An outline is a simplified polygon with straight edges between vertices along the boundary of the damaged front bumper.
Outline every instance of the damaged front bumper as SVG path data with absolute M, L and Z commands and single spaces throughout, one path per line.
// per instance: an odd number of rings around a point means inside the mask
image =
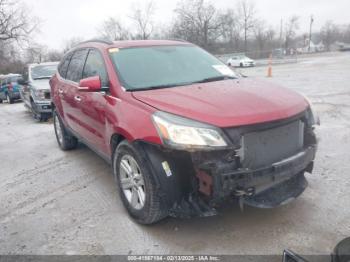
M 199 171 L 198 177 L 200 185 L 199 188 L 202 193 L 211 197 L 210 201 L 212 205 L 220 202 L 228 197 L 238 197 L 246 204 L 262 208 L 270 208 L 285 204 L 296 198 L 305 190 L 307 183 L 304 177 L 304 172 L 312 173 L 313 165 L 313 161 L 315 157 L 316 147 L 310 146 L 297 154 L 281 161 L 271 164 L 270 166 L 254 170 L 246 168 L 242 168 L 232 171 L 222 171 L 217 167 L 208 168 L 204 171 Z M 271 192 L 277 192 L 279 187 L 284 189 L 280 192 L 274 194 Z M 295 183 L 290 183 L 290 180 L 295 180 Z
M 246 142 L 245 149 L 248 153 L 243 157 L 240 150 L 244 146 L 215 150 L 195 150 L 189 151 L 166 148 L 158 145 L 149 144 L 141 141 L 136 142 L 150 166 L 151 172 L 154 176 L 158 186 L 157 190 L 164 202 L 163 207 L 169 210 L 170 215 L 179 217 L 200 216 L 208 216 L 216 213 L 216 207 L 230 199 L 238 199 L 241 205 L 245 204 L 261 208 L 271 208 L 288 203 L 300 195 L 308 185 L 304 176 L 305 172 L 311 173 L 317 149 L 317 141 L 313 127 L 307 124 L 306 115 L 302 114 L 293 118 L 266 125 L 243 127 L 239 129 L 231 130 L 229 136 L 233 142 L 238 137 L 244 137 L 252 139 Z M 248 152 L 253 148 L 258 150 L 258 159 L 253 163 L 255 155 Z M 279 148 L 285 146 L 289 151 L 281 158 L 283 152 Z M 296 131 L 300 131 L 302 139 L 298 140 L 298 136 L 292 136 Z M 271 151 L 265 150 L 266 143 L 271 145 Z M 291 138 L 291 142 L 283 143 L 287 138 Z M 271 154 L 261 157 L 261 153 Z M 268 134 L 272 134 L 272 139 Z M 292 144 L 297 143 L 297 147 Z

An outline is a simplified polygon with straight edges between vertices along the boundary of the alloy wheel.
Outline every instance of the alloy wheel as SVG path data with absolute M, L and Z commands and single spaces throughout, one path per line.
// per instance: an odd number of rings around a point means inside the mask
M 121 187 L 125 196 L 129 203 L 134 209 L 139 210 L 143 208 L 145 204 L 146 195 L 144 179 L 140 169 L 135 159 L 130 155 L 124 155 L 121 159 L 120 163 L 119 172 Z

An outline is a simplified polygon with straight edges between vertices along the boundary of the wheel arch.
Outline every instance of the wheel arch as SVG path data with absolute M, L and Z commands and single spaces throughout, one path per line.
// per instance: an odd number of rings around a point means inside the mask
M 128 139 L 125 136 L 119 133 L 115 133 L 111 136 L 110 143 L 110 148 L 112 155 L 112 160 L 113 158 L 113 157 L 115 150 L 117 147 L 122 141 Z

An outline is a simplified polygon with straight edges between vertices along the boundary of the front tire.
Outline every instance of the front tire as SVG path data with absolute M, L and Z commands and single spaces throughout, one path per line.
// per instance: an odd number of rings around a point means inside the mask
M 8 93 L 6 96 L 6 97 L 8 104 L 13 104 L 14 101 L 13 100 L 9 95 Z
M 78 144 L 78 142 L 77 138 L 73 136 L 67 131 L 62 122 L 56 111 L 57 110 L 54 110 L 53 115 L 54 126 L 56 138 L 59 146 L 63 151 L 71 150 L 76 148 Z
M 157 222 L 166 217 L 168 213 L 166 209 L 162 207 L 161 198 L 157 189 L 155 180 L 149 169 L 147 162 L 128 141 L 124 140 L 118 146 L 115 151 L 113 158 L 113 169 L 115 178 L 118 183 L 119 191 L 122 201 L 130 216 L 140 224 L 152 224 Z
M 240 63 L 240 67 L 243 68 L 244 67 L 243 63 Z

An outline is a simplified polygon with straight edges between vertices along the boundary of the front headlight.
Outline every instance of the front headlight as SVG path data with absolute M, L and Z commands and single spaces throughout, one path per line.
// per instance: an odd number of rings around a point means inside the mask
M 313 108 L 313 105 L 309 98 L 308 99 L 305 95 L 304 97 L 308 103 L 309 105 L 308 115 L 309 125 L 311 126 L 320 125 L 320 121 L 319 117 L 317 113 Z
M 39 99 L 40 100 L 45 100 L 45 94 L 44 90 L 36 89 L 35 88 L 34 93 L 35 97 Z
M 223 147 L 228 146 L 224 139 L 221 132 L 218 128 L 202 123 L 192 120 L 178 116 L 163 112 L 158 111 L 152 115 L 153 121 L 164 144 L 169 146 L 176 147 L 184 148 L 199 147 Z

